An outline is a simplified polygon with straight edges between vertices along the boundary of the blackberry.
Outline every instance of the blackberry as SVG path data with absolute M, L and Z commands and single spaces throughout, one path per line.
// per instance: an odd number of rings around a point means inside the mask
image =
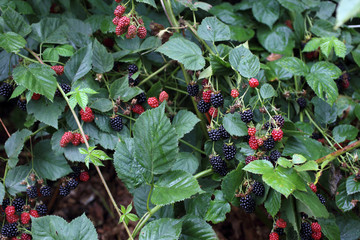
M 299 104 L 300 110 L 301 110 L 305 109 L 307 104 L 306 99 L 305 99 L 301 97 L 297 99 L 297 103 Z
M 45 204 L 41 204 L 37 206 L 36 205 L 36 209 L 39 214 L 39 215 L 43 216 L 46 215 L 48 210 L 46 205 Z
M 73 172 L 68 175 L 72 178 L 79 178 L 81 172 L 81 168 L 78 166 L 74 166 L 72 167 L 71 167 L 73 171 Z
M 2 202 L 2 205 L 1 206 L 3 211 L 5 211 L 6 207 L 10 205 L 10 200 L 8 198 L 4 198 Z
M 61 83 L 60 86 L 64 92 L 66 94 L 71 91 L 71 86 L 67 84 L 63 83 Z M 55 96 L 60 97 L 62 96 L 61 92 L 57 89 L 55 92 Z
M 243 136 L 243 141 L 245 142 L 249 142 L 249 140 L 251 136 L 249 135 L 245 135 L 247 136 Z
M 17 106 L 23 111 L 26 111 L 26 100 L 22 100 L 19 98 L 17 102 Z
M 263 184 L 259 182 L 254 182 L 252 188 L 253 186 L 253 188 L 252 192 L 257 196 L 263 196 L 265 192 L 265 189 Z
M 271 124 L 268 122 L 266 122 L 263 126 L 264 129 L 267 130 L 274 128 L 273 124 Z
M 316 194 L 322 204 L 325 205 L 326 201 L 323 195 L 318 193 Z
M 272 136 L 270 136 L 265 140 L 264 141 L 264 145 L 263 143 L 264 148 L 268 151 L 274 148 L 275 146 L 275 142 Z
M 23 211 L 23 207 L 25 204 L 25 200 L 23 198 L 17 197 L 19 198 L 15 198 L 12 203 L 12 205 L 16 208 L 14 209 L 18 212 L 22 212 Z
M 221 137 L 225 139 L 230 138 L 230 135 L 223 126 L 222 124 L 219 128 L 218 128 L 221 135 Z
M 246 165 L 253 161 L 257 160 L 258 158 L 254 156 L 247 156 L 245 160 Z
M 300 232 L 300 236 L 302 240 L 310 240 L 311 238 L 312 231 L 310 223 L 304 222 L 301 225 Z
M 306 213 L 302 212 L 300 214 L 302 219 L 307 219 L 308 217 L 308 215 Z
M 274 117 L 273 115 L 273 118 L 278 127 L 282 128 L 284 125 L 285 121 L 283 117 L 284 116 L 279 115 L 275 115 Z
M 10 224 L 5 224 L 2 229 L 1 234 L 6 237 L 16 237 L 14 236 L 18 235 L 17 223 L 12 223 Z
M 3 83 L 0 87 L 0 95 L 4 96 L 7 99 L 12 95 L 13 89 L 12 85 L 11 85 L 7 83 Z
M 221 134 L 219 130 L 217 129 L 213 129 L 209 131 L 208 132 L 209 138 L 213 141 L 217 141 L 221 138 Z
M 68 185 L 64 186 L 60 186 L 59 191 L 59 195 L 64 197 L 68 195 L 70 193 L 70 189 Z
M 29 198 L 36 198 L 38 195 L 37 188 L 34 184 L 33 186 L 28 187 L 26 191 L 27 194 Z
M 133 64 L 132 64 L 128 66 L 128 70 L 130 74 L 133 74 L 137 72 L 138 70 L 138 69 L 137 65 Z
M 281 236 L 285 234 L 284 229 L 285 228 L 277 228 L 273 230 L 275 231 L 274 232 L 278 233 L 279 236 Z
M 281 153 L 277 150 L 273 150 L 270 154 L 269 161 L 270 159 L 270 161 L 275 163 L 281 156 Z
M 190 96 L 197 96 L 199 92 L 199 86 L 195 83 L 189 83 L 191 84 L 187 85 L 187 91 Z
M 198 110 L 202 113 L 204 113 L 208 112 L 208 111 L 210 108 L 210 103 L 203 102 L 205 101 L 202 99 L 198 102 L 197 106 Z
M 226 162 L 222 160 L 220 156 L 213 156 L 210 160 L 210 162 L 214 171 L 222 176 L 224 176 L 228 173 L 227 168 Z
M 110 122 L 111 128 L 115 131 L 121 131 L 123 127 L 122 118 L 120 116 L 116 116 L 112 118 L 110 118 Z
M 144 103 L 145 101 L 146 103 L 147 98 L 146 100 L 146 96 L 144 92 L 141 93 L 135 97 L 137 99 L 137 103 L 140 104 Z
M 51 196 L 51 187 L 46 185 L 42 186 L 40 189 L 40 193 L 43 195 L 41 196 L 47 197 Z
M 132 87 L 137 86 L 140 82 L 140 78 L 138 77 L 135 79 L 132 78 L 132 74 L 129 74 L 128 83 L 130 87 Z
M 76 179 L 72 178 L 68 181 L 67 186 L 68 184 L 68 186 L 71 190 L 75 189 L 78 185 L 79 183 Z
M 252 121 L 253 119 L 253 113 L 251 109 L 247 109 L 249 110 L 246 110 L 240 113 L 241 117 L 241 120 L 246 123 L 248 123 Z
M 225 159 L 230 160 L 234 158 L 236 154 L 236 148 L 234 144 L 232 143 L 229 144 L 225 143 L 224 144 L 222 149 L 225 157 Z
M 251 195 L 246 195 L 245 197 L 241 197 L 240 200 L 240 206 L 244 209 L 246 213 L 251 213 L 255 211 L 255 202 Z
M 323 137 L 321 133 L 313 132 L 311 136 L 311 138 L 315 139 L 316 140 L 317 140 Z
M 215 93 L 211 94 L 211 100 L 210 100 L 212 105 L 216 108 L 217 108 L 223 105 L 224 101 L 224 99 L 221 93 L 219 92 L 220 93 Z

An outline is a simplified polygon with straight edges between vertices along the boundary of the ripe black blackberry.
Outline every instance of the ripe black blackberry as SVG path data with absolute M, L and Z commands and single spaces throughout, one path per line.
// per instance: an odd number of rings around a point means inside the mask
M 51 196 L 51 187 L 47 185 L 45 185 L 40 188 L 40 192 L 42 196 L 47 197 Z
M 213 141 L 217 141 L 221 138 L 221 134 L 219 130 L 217 129 L 212 129 L 208 131 L 209 138 Z
M 281 156 L 281 153 L 277 150 L 273 150 L 270 154 L 269 160 L 275 163 Z
M 236 154 L 236 148 L 234 144 L 232 143 L 229 144 L 225 143 L 224 144 L 222 149 L 224 154 L 225 159 L 230 160 L 234 158 Z
M 18 231 L 17 227 L 18 223 L 12 223 L 10 224 L 6 224 L 2 227 L 1 234 L 6 237 L 16 237 L 14 236 L 18 235 Z
M 264 143 L 263 145 L 265 149 L 266 150 L 268 151 L 274 148 L 275 146 L 275 142 L 272 136 L 269 136 L 265 141 L 264 139 Z
M 301 97 L 297 99 L 297 103 L 299 104 L 300 110 L 301 110 L 305 109 L 307 104 L 306 99 L 305 99 Z
M 137 86 L 140 82 L 140 78 L 138 77 L 135 79 L 132 78 L 132 74 L 129 74 L 128 83 L 130 87 L 132 87 Z
M 37 188 L 34 184 L 33 186 L 29 186 L 26 191 L 27 194 L 29 198 L 36 198 L 38 195 Z
M 46 205 L 44 204 L 39 204 L 41 205 L 37 205 L 36 208 L 36 209 L 39 214 L 39 215 L 43 216 L 46 215 L 48 210 Z
M 70 192 L 70 190 L 69 186 L 65 185 L 66 186 L 60 186 L 59 191 L 59 195 L 64 197 L 68 195 Z
M 5 211 L 6 207 L 10 205 L 10 201 L 9 198 L 4 198 L 2 202 L 2 205 L 1 206 L 3 211 Z
M 210 98 L 211 103 L 213 106 L 213 107 L 217 108 L 223 105 L 224 101 L 224 99 L 221 93 L 219 92 L 217 93 L 212 93 L 211 96 L 211 100 Z
M 306 213 L 302 212 L 300 214 L 302 219 L 307 219 L 308 217 L 308 215 Z
M 240 200 L 240 206 L 244 209 L 246 213 L 251 213 L 255 211 L 255 202 L 251 195 L 246 195 L 245 197 L 241 197 Z
M 279 115 L 275 115 L 274 117 L 273 115 L 273 118 L 278 127 L 282 128 L 284 125 L 285 121 L 283 117 L 284 116 Z
M 12 203 L 12 204 L 15 208 L 16 212 L 22 212 L 23 210 L 23 208 L 25 204 L 25 200 L 23 198 L 17 197 L 19 198 L 15 198 Z
M 72 178 L 68 181 L 67 186 L 68 184 L 68 186 L 71 190 L 75 189 L 78 185 L 79 183 L 76 179 Z
M 74 171 L 68 175 L 71 177 L 72 178 L 78 178 L 80 175 L 81 171 L 81 167 L 77 166 L 74 166 L 70 168 Z
M 317 140 L 323 137 L 321 133 L 313 132 L 311 136 L 311 138 L 315 139 L 316 140 Z
M 60 86 L 62 90 L 63 90 L 65 94 L 71 91 L 71 86 L 67 84 L 63 83 L 61 83 Z M 57 89 L 55 92 L 55 96 L 60 97 L 62 96 L 61 92 Z
M 12 95 L 13 89 L 12 85 L 11 85 L 7 83 L 3 83 L 0 87 L 0 95 L 4 96 L 7 99 Z
M 116 116 L 112 118 L 110 118 L 110 124 L 113 130 L 116 131 L 121 131 L 123 127 L 122 118 L 120 116 Z
M 26 111 L 26 100 L 25 99 L 23 100 L 19 98 L 17 102 L 17 106 L 23 111 Z
M 259 182 L 258 183 L 257 181 L 253 183 L 252 188 L 253 186 L 252 192 L 257 196 L 263 196 L 265 192 L 265 189 L 263 184 Z
M 227 168 L 226 162 L 222 160 L 220 156 L 213 156 L 210 160 L 210 164 L 211 164 L 214 171 L 222 176 L 224 176 L 228 173 Z
M 224 125 L 220 125 L 219 130 L 219 131 L 221 135 L 221 137 L 225 139 L 230 138 L 230 135 L 223 126 Z
M 251 109 L 247 109 L 249 110 L 246 110 L 240 113 L 241 117 L 241 120 L 246 123 L 248 123 L 252 121 L 253 119 L 253 113 Z
M 133 64 L 132 64 L 128 66 L 128 70 L 130 74 L 133 74 L 137 72 L 138 70 L 138 69 L 137 65 Z
M 301 223 L 300 234 L 301 239 L 308 240 L 312 239 L 311 237 L 312 231 L 310 223 L 306 222 L 302 222 L 304 223 Z
M 284 229 L 285 228 L 276 228 L 275 227 L 274 232 L 278 233 L 279 236 L 281 236 L 285 234 Z
M 146 100 L 146 96 L 144 92 L 141 93 L 135 97 L 137 99 L 137 103 L 140 104 L 144 103 L 145 101 L 146 103 L 147 98 Z
M 263 129 L 267 130 L 271 128 L 273 128 L 272 123 L 271 126 L 269 122 L 267 122 L 263 125 Z
M 211 104 L 209 103 L 204 102 L 202 99 L 198 102 L 197 106 L 198 110 L 202 113 L 205 113 L 209 111 Z
M 187 84 L 187 91 L 190 96 L 197 96 L 199 92 L 199 87 L 195 82 L 191 82 L 188 86 Z
M 243 141 L 245 142 L 249 142 L 249 140 L 251 136 L 249 135 L 245 135 L 247 136 L 243 136 Z
M 319 193 L 316 194 L 322 204 L 325 205 L 326 201 L 323 195 Z

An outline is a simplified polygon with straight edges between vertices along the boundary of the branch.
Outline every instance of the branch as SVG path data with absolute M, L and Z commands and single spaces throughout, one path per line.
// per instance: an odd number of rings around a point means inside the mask
M 348 152 L 359 147 L 360 147 L 360 140 L 357 141 L 343 148 L 329 154 L 323 157 L 316 160 L 316 161 L 318 164 L 322 163 L 326 161 L 331 161 L 335 159 L 339 156 L 343 154 L 344 153 Z

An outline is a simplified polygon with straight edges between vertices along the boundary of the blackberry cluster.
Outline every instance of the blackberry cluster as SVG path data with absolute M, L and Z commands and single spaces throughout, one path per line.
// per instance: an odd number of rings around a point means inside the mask
M 17 227 L 18 223 L 12 223 L 10 224 L 6 224 L 2 227 L 1 234 L 6 237 L 16 237 L 14 236 L 18 235 L 18 231 Z
M 198 109 L 201 113 L 205 113 L 209 111 L 211 105 L 210 104 L 210 103 L 203 102 L 205 101 L 202 99 L 198 102 L 197 107 Z
M 62 90 L 63 90 L 65 94 L 71 91 L 71 86 L 67 84 L 63 83 L 61 83 L 60 86 Z M 62 96 L 61 92 L 57 89 L 55 92 L 55 96 L 57 97 L 61 97 Z
M 301 110 L 305 109 L 307 104 L 306 99 L 305 99 L 301 97 L 297 99 L 297 103 L 299 104 L 300 110 Z
M 248 156 L 247 156 L 245 160 L 246 165 L 253 161 L 257 160 L 258 158 L 254 156 L 250 156 L 252 155 Z
M 313 132 L 311 136 L 311 138 L 315 139 L 316 140 L 321 139 L 323 137 L 321 133 Z
M 282 115 L 276 115 L 274 116 L 273 117 L 273 118 L 276 123 L 278 127 L 282 128 L 284 125 L 285 121 Z
M 248 123 L 252 121 L 253 119 L 253 113 L 251 109 L 247 109 L 249 110 L 246 110 L 240 113 L 241 117 L 241 120 L 246 123 Z
M 47 197 L 51 196 L 51 187 L 47 185 L 45 185 L 41 187 L 40 190 L 41 195 L 45 196 L 43 197 Z
M 301 225 L 300 232 L 300 236 L 302 240 L 309 240 L 313 239 L 311 237 L 312 231 L 310 223 L 304 222 Z
M 17 106 L 23 111 L 26 111 L 26 100 L 22 100 L 19 98 L 17 102 Z
M 81 168 L 78 166 L 74 166 L 72 167 L 71 167 L 73 171 L 73 172 L 68 175 L 72 178 L 79 178 L 81 172 Z
M 255 211 L 255 202 L 251 195 L 246 195 L 248 196 L 242 197 L 240 199 L 240 206 L 244 209 L 246 213 L 251 213 Z
M 147 98 L 146 100 L 146 96 L 144 92 L 141 93 L 135 97 L 137 99 L 137 103 L 140 104 L 144 103 L 145 101 L 146 103 Z
M 12 95 L 13 89 L 12 85 L 11 85 L 7 83 L 3 83 L 0 87 L 0 95 L 4 96 L 7 99 Z
M 236 154 L 236 148 L 234 144 L 233 143 L 227 144 L 225 142 L 222 149 L 225 157 L 225 159 L 230 160 L 234 158 Z
M 23 210 L 23 208 L 25 204 L 25 200 L 23 198 L 17 197 L 19 198 L 15 198 L 12 203 L 12 204 L 15 208 L 16 212 L 22 212 Z
M 129 74 L 133 74 L 137 72 L 138 70 L 138 69 L 137 65 L 133 64 L 129 65 L 128 68 Z
M 263 196 L 265 192 L 265 190 L 264 185 L 260 182 L 254 182 L 252 188 L 253 186 L 252 192 L 257 196 Z
M 271 161 L 269 156 L 263 156 L 262 159 L 263 160 Z
M 34 184 L 33 186 L 28 187 L 26 191 L 29 198 L 36 198 L 38 195 L 37 188 Z
M 275 163 L 281 156 L 281 153 L 277 150 L 273 150 L 270 154 L 269 161 L 270 159 L 270 161 Z
M 271 128 L 272 129 L 274 127 L 272 123 L 271 126 L 269 122 L 266 122 L 263 126 L 263 128 L 267 130 Z
M 217 129 L 213 129 L 209 131 L 208 132 L 209 138 L 213 141 L 217 141 L 221 138 L 221 134 L 219 130 Z
M 269 136 L 264 142 L 263 147 L 264 145 L 265 150 L 269 151 L 270 150 L 274 148 L 275 146 L 275 142 L 272 136 Z
M 130 87 L 132 87 L 137 86 L 140 82 L 140 78 L 138 77 L 135 79 L 132 78 L 132 74 L 129 74 L 128 83 Z
M 71 190 L 75 189 L 78 185 L 79 183 L 76 179 L 72 178 L 68 181 L 67 185 Z
M 217 108 L 223 105 L 224 101 L 224 99 L 221 93 L 219 92 L 220 93 L 212 94 L 211 95 L 211 100 L 210 100 L 212 105 L 216 108 Z
M 48 210 L 46 205 L 45 204 L 41 204 L 37 206 L 36 205 L 36 209 L 38 213 L 42 216 L 46 215 L 46 214 Z
M 70 189 L 69 186 L 65 185 L 67 186 L 60 186 L 59 191 L 59 195 L 64 197 L 68 195 L 70 193 Z
M 221 135 L 221 137 L 225 139 L 230 138 L 230 135 L 223 126 L 224 125 L 220 125 L 219 130 L 219 131 Z
M 5 211 L 6 207 L 10 205 L 10 200 L 8 198 L 4 198 L 2 202 L 2 205 L 1 206 L 3 211 Z
M 280 236 L 284 235 L 285 231 L 284 233 L 284 228 L 276 228 L 275 227 L 274 232 L 278 233 L 279 237 Z
M 210 164 L 211 164 L 214 171 L 222 176 L 224 176 L 228 173 L 227 168 L 226 162 L 222 160 L 220 156 L 213 156 L 210 160 Z
M 120 116 L 116 116 L 112 118 L 110 118 L 110 124 L 113 130 L 116 131 L 121 131 L 123 127 L 122 118 Z
M 245 135 L 247 136 L 243 136 L 243 141 L 245 142 L 249 142 L 249 140 L 251 136 L 249 135 Z
M 322 204 L 325 205 L 326 201 L 323 195 L 318 193 L 316 194 Z
M 197 96 L 199 92 L 199 86 L 195 83 L 189 83 L 191 84 L 187 85 L 187 91 L 190 96 Z

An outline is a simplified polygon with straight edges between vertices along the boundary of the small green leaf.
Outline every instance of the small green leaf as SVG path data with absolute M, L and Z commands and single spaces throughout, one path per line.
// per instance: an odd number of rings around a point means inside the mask
M 56 50 L 54 49 L 56 48 L 47 48 L 43 53 L 43 59 L 46 60 L 57 62 L 58 62 L 59 58 L 59 56 Z
M 346 140 L 353 140 L 357 137 L 359 130 L 359 129 L 351 125 L 346 124 L 342 124 L 337 126 L 333 129 L 333 136 L 335 140 L 336 141 L 340 143 Z
M 279 17 L 280 12 L 280 8 L 279 3 L 275 0 L 258 0 L 260 1 L 255 1 L 253 6 L 252 8 L 252 12 L 257 21 L 267 25 L 271 28 L 272 28 L 272 26 L 276 21 Z
M 344 181 L 338 186 L 337 191 L 335 198 L 335 202 L 338 208 L 345 212 L 350 210 L 354 208 L 355 206 L 356 205 L 352 202 L 353 198 L 353 195 L 348 195 L 346 188 L 346 182 Z
M 213 41 L 211 42 L 221 41 L 225 41 L 230 39 L 230 30 L 228 26 L 220 21 L 215 17 L 207 17 L 202 20 L 202 21 L 198 28 L 198 33 L 199 37 L 207 41 Z
M 294 154 L 292 157 L 292 160 L 294 164 L 300 164 L 306 162 L 306 158 L 302 155 L 298 154 Z
M 108 160 L 112 159 L 103 151 L 101 150 L 93 150 L 92 152 L 91 150 L 91 155 L 101 160 Z
M 281 205 L 281 194 L 277 191 L 271 189 L 269 192 L 267 199 L 264 205 L 270 215 L 273 217 L 277 214 L 280 209 Z
M 240 114 L 236 113 L 232 114 L 226 114 L 224 118 L 223 119 L 223 125 L 230 135 L 235 136 L 245 136 L 249 133 L 246 132 L 248 131 L 247 128 L 246 124 L 241 120 L 241 118 Z
M 251 162 L 244 167 L 243 170 L 253 173 L 257 174 L 274 173 L 274 170 L 273 166 L 270 161 L 264 160 L 257 160 Z
M 114 99 L 114 100 L 118 98 L 119 97 L 121 97 L 121 100 L 126 102 L 127 101 L 131 100 L 134 97 L 144 91 L 137 87 L 129 87 L 128 80 L 127 76 L 121 78 L 116 80 L 111 84 L 110 89 L 110 97 Z
M 69 57 L 71 57 L 74 53 L 74 48 L 70 45 L 64 44 L 66 45 L 60 45 L 55 48 L 55 49 L 60 56 Z
M 289 168 L 293 166 L 292 162 L 285 158 L 281 157 L 277 160 L 277 164 L 285 168 Z
M 275 25 L 271 30 L 267 27 L 262 27 L 258 30 L 257 35 L 258 39 L 260 43 L 268 52 L 282 54 L 286 54 L 290 55 L 290 54 L 295 46 L 294 34 L 291 29 L 284 25 L 277 24 L 279 25 Z
M 270 84 L 266 83 L 265 84 L 261 86 L 260 91 L 261 97 L 265 99 L 270 98 L 276 96 L 277 96 L 277 94 L 275 90 Z
M 12 52 L 16 53 L 20 51 L 20 49 L 25 47 L 26 43 L 26 40 L 20 35 L 16 33 L 12 32 L 6 32 L 8 33 L 1 34 L 0 37 L 0 47 L 4 49 L 6 51 L 10 53 Z
M 88 150 L 85 148 L 79 148 L 79 152 L 82 154 L 87 155 L 89 154 Z
M 322 38 L 321 41 L 320 48 L 323 54 L 327 57 L 329 57 L 330 54 L 333 48 L 334 48 L 335 54 L 339 57 L 344 58 L 347 50 L 345 44 L 333 36 L 334 37 Z
M 318 50 L 318 49 L 320 46 L 321 42 L 321 38 L 313 38 L 308 42 L 307 42 L 303 50 L 303 52 L 312 52 Z
M 309 70 L 305 63 L 299 59 L 295 57 L 286 57 L 284 58 L 279 59 L 281 60 L 276 61 L 276 64 L 279 65 L 284 68 L 291 73 L 297 76 L 305 76 L 309 71 Z
M 294 169 L 299 172 L 304 171 L 317 171 L 318 169 L 318 165 L 315 161 L 311 160 L 313 161 L 308 161 L 302 165 L 300 166 L 295 166 Z
M 349 176 L 346 181 L 346 190 L 349 195 L 352 194 L 359 192 L 360 192 L 360 181 L 359 183 L 356 179 L 355 181 L 355 176 L 353 175 L 351 176 Z
M 205 219 L 206 221 L 210 221 L 215 224 L 224 221 L 226 217 L 226 215 L 231 209 L 230 205 L 224 198 L 222 191 L 216 190 L 213 195 L 215 195 L 215 199 L 210 202 L 210 205 L 208 210 L 206 213 Z
M 243 76 L 248 78 L 255 77 L 258 73 L 260 69 L 260 62 L 258 57 L 252 54 L 250 50 L 244 47 L 246 46 L 242 45 L 238 46 L 240 47 L 235 48 L 230 52 L 229 56 L 229 60 L 232 67 L 236 70 Z
M 189 133 L 200 120 L 197 118 L 195 114 L 189 111 L 185 110 L 180 110 L 175 116 L 172 122 L 173 127 L 174 127 L 179 139 L 183 137 L 185 134 Z

